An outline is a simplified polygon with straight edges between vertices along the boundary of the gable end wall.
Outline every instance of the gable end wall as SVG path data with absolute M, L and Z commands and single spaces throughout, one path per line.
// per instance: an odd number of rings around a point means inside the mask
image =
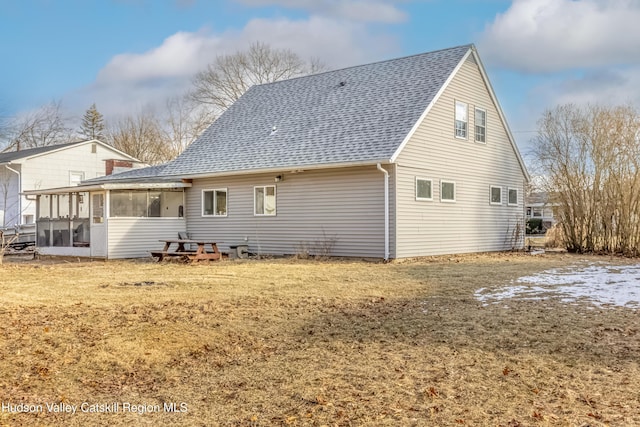
M 398 157 L 397 162 L 397 254 L 398 258 L 458 253 L 508 250 L 521 244 L 521 238 L 514 240 L 522 226 L 524 186 L 525 179 L 514 151 L 476 63 L 471 55 L 438 100 Z M 457 100 L 468 104 L 468 136 L 465 141 L 454 137 L 454 105 Z M 475 116 L 475 107 L 487 110 L 486 144 L 474 142 Z M 433 201 L 417 201 L 415 195 L 415 177 L 432 179 Z M 456 202 L 450 203 L 440 201 L 440 183 L 442 179 L 456 182 Z M 502 203 L 498 206 L 489 204 L 489 194 L 491 185 L 502 187 Z M 518 192 L 518 206 L 507 206 L 508 188 L 516 188 Z

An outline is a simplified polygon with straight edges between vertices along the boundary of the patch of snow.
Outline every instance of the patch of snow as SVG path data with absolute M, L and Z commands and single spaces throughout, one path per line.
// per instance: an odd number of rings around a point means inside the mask
M 475 298 L 486 305 L 499 302 L 507 299 L 517 298 L 523 300 L 539 300 L 551 298 L 559 298 L 563 302 L 572 304 L 581 299 L 587 299 L 597 306 L 610 305 L 632 308 L 640 308 L 640 264 L 624 266 L 613 266 L 600 263 L 586 266 L 577 266 L 564 269 L 553 269 L 529 276 L 521 277 L 515 280 L 513 285 L 500 289 L 492 291 L 485 288 L 478 289 L 475 293 Z

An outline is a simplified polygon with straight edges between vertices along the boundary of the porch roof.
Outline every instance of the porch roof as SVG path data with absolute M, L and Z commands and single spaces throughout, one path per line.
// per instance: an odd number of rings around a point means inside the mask
M 193 185 L 189 182 L 177 181 L 159 181 L 157 182 L 118 182 L 92 183 L 82 184 L 75 186 L 62 187 L 45 189 L 41 189 L 24 191 L 22 194 L 27 195 L 35 195 L 58 194 L 95 191 L 118 190 L 137 190 L 152 189 L 187 188 Z

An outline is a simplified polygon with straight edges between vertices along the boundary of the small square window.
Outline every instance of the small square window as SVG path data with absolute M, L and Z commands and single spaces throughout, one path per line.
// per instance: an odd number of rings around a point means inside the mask
M 70 171 L 69 174 L 69 183 L 71 186 L 75 186 L 80 184 L 84 179 L 84 172 L 74 171 Z
M 502 188 L 497 186 L 491 186 L 490 189 L 490 203 L 496 205 L 500 205 L 502 202 Z
M 509 188 L 508 191 L 508 204 L 512 206 L 517 206 L 518 204 L 518 191 L 517 189 Z
M 455 182 L 449 181 L 441 181 L 441 201 L 450 202 L 456 202 L 456 195 Z
M 227 216 L 227 189 L 217 189 L 213 190 L 202 190 L 202 216 Z
M 432 181 L 427 179 L 416 178 L 416 200 L 426 200 L 428 201 L 433 200 L 432 191 Z

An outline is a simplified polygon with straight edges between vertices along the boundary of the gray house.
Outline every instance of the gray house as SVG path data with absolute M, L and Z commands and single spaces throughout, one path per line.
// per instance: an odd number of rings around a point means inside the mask
M 247 244 L 251 252 L 266 254 L 294 254 L 302 250 L 330 249 L 330 255 L 386 258 L 401 258 L 441 254 L 505 250 L 523 246 L 524 214 L 523 196 L 528 174 L 474 45 L 468 45 L 252 87 L 201 135 L 181 156 L 162 166 L 117 174 L 84 183 L 86 190 L 116 188 L 120 191 L 139 191 L 160 181 L 184 193 L 184 205 L 179 208 L 187 231 L 195 238 L 219 241 L 223 252 L 231 245 Z M 175 230 L 157 228 L 152 239 L 124 239 L 140 243 L 126 252 L 127 256 L 148 256 L 148 251 L 162 246 L 156 239 L 175 237 Z M 106 249 L 106 257 L 123 256 L 116 243 L 122 240 L 121 227 L 110 228 L 109 194 L 107 190 L 105 220 L 108 240 L 114 243 Z M 140 223 L 125 230 L 130 238 L 139 230 L 149 230 Z

